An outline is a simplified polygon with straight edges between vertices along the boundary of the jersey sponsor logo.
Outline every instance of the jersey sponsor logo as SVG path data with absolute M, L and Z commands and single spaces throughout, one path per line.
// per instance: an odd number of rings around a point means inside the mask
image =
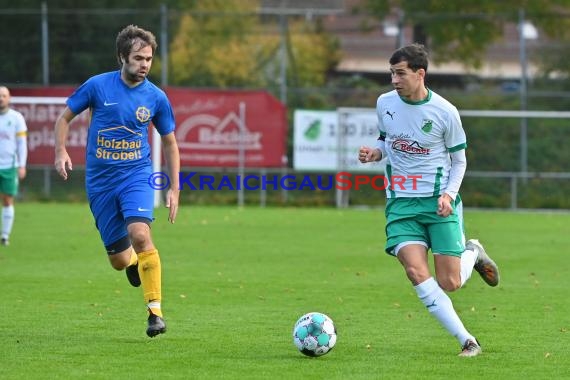
M 417 141 L 410 141 L 402 139 L 396 139 L 392 144 L 392 148 L 393 150 L 409 154 L 420 155 L 429 155 L 431 149 L 422 147 Z
M 141 212 L 146 212 L 151 211 L 150 209 L 142 208 L 143 207 L 138 207 L 138 211 Z
M 119 103 L 117 102 L 107 102 L 105 99 L 104 104 L 105 107 L 109 106 L 116 105 Z
M 137 108 L 136 113 L 136 117 L 140 122 L 145 123 L 149 121 L 150 117 L 150 110 L 147 108 L 143 106 L 141 106 Z
M 114 127 L 99 131 L 96 142 L 97 144 L 97 149 L 95 155 L 96 159 L 101 159 L 117 161 L 124 161 L 137 160 L 142 158 L 142 154 L 141 150 L 142 146 L 142 134 L 135 132 L 124 126 L 119 127 Z M 129 140 L 122 138 L 109 138 L 104 136 L 103 133 L 115 131 L 121 129 L 135 136 L 135 139 Z
M 394 118 L 395 112 L 393 112 L 393 113 L 387 110 L 385 113 L 386 115 L 390 116 L 391 120 L 395 119 Z
M 428 133 L 432 130 L 433 122 L 432 120 L 424 119 L 423 121 L 423 125 L 421 128 L 423 132 Z

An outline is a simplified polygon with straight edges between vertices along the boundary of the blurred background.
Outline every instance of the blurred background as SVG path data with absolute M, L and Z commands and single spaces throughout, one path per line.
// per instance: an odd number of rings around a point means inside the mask
M 229 177 L 237 184 L 239 175 L 273 176 L 278 179 L 288 175 L 316 178 L 346 169 L 372 176 L 378 173 L 345 164 L 342 154 L 355 155 L 353 144 L 373 144 L 377 133 L 368 121 L 358 121 L 354 129 L 338 109 L 355 108 L 350 115 L 366 114 L 374 107 L 379 94 L 391 90 L 388 59 L 395 48 L 417 41 L 426 45 L 431 56 L 426 85 L 458 106 L 468 138 L 468 172 L 461 189 L 467 207 L 570 209 L 570 152 L 565 146 L 569 139 L 570 69 L 566 59 L 570 52 L 570 2 L 561 0 L 483 2 L 479 0 L 443 1 L 335 0 L 225 0 L 179 1 L 125 0 L 100 2 L 0 0 L 0 83 L 11 88 L 15 108 L 25 113 L 29 129 L 30 160 L 29 175 L 21 185 L 21 200 L 85 201 L 81 168 L 86 136 L 86 121 L 79 121 L 77 131 L 71 138 L 77 165 L 70 183 L 63 185 L 53 170 L 53 122 L 73 89 L 94 74 L 118 69 L 115 52 L 115 36 L 125 25 L 136 24 L 155 33 L 159 44 L 150 79 L 165 90 L 174 104 L 185 171 L 218 178 Z M 339 194 L 332 190 L 306 188 L 289 191 L 271 187 L 240 192 L 233 188 L 182 192 L 183 201 L 204 204 L 347 206 L 382 206 L 385 194 L 366 186 Z M 302 154 L 308 150 L 336 150 L 335 154 L 308 157 Z M 327 130 L 329 143 L 319 139 Z M 199 124 L 206 114 L 211 122 Z M 224 161 L 213 158 L 221 151 Z

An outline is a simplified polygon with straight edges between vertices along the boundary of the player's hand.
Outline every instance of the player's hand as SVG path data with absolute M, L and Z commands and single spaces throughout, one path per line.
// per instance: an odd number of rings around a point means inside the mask
M 68 175 L 67 170 L 72 171 L 72 163 L 70 158 L 66 150 L 56 151 L 55 163 L 54 164 L 57 172 L 64 180 L 68 180 Z
M 173 188 L 169 189 L 167 193 L 165 202 L 165 206 L 170 209 L 169 211 L 169 215 L 168 220 L 172 223 L 174 223 L 176 218 L 178 209 L 179 201 L 179 190 L 177 189 L 171 189 Z
M 366 163 L 370 162 L 379 161 L 381 158 L 381 154 L 380 150 L 375 148 L 375 149 L 364 146 L 360 146 L 358 158 L 361 163 Z
M 452 199 L 447 193 L 443 193 L 438 199 L 438 208 L 437 213 L 438 215 L 443 217 L 447 217 L 453 213 L 453 209 L 451 205 Z
M 19 167 L 18 170 L 18 176 L 19 180 L 23 180 L 26 176 L 27 172 L 25 167 Z

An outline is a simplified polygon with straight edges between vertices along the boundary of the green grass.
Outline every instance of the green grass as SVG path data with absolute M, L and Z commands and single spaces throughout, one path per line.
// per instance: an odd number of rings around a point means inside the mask
M 108 263 L 87 205 L 23 203 L 16 205 L 16 222 L 10 246 L 0 249 L 1 320 L 0 378 L 5 379 L 326 379 L 438 379 L 451 378 L 550 379 L 570 376 L 570 337 L 570 267 L 567 261 L 569 213 L 522 213 L 467 211 L 465 217 L 469 237 L 479 237 L 502 269 L 502 284 L 497 288 L 488 288 L 475 272 L 465 288 L 450 295 L 466 327 L 478 337 L 485 353 L 477 358 L 457 358 L 459 346 L 424 309 L 396 260 L 384 254 L 384 219 L 382 211 L 315 209 L 182 207 L 175 225 L 167 224 L 165 210 L 158 211 L 152 234 L 161 254 L 163 270 L 163 305 L 169 333 L 150 340 L 145 336 L 146 314 L 140 289 L 130 288 L 123 272 L 114 271 Z M 330 354 L 315 360 L 301 355 L 294 346 L 291 335 L 293 325 L 299 316 L 310 311 L 321 311 L 332 317 L 338 329 L 338 344 Z

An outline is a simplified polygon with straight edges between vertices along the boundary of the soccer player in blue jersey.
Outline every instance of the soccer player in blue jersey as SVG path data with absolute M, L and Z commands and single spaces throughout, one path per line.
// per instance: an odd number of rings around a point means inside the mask
M 90 113 L 90 122 L 86 152 L 86 189 L 89 205 L 112 267 L 117 270 L 126 269 L 128 281 L 135 287 L 142 286 L 145 303 L 149 313 L 146 333 L 150 338 L 167 331 L 161 308 L 161 265 L 158 251 L 151 238 L 150 225 L 153 220 L 154 191 L 148 183 L 152 171 L 148 133 L 151 122 L 159 132 L 170 177 L 170 184 L 165 203 L 169 210 L 169 222 L 174 223 L 177 214 L 179 199 L 179 186 L 178 175 L 180 168 L 179 152 L 174 133 L 175 125 L 173 111 L 165 93 L 147 79 L 157 46 L 155 36 L 150 32 L 136 26 L 129 25 L 119 32 L 116 39 L 116 47 L 120 70 L 93 76 L 74 91 L 67 101 L 67 106 L 55 123 L 55 167 L 62 179 L 67 179 L 73 163 L 65 148 L 71 120 L 88 108 Z
M 463 357 L 478 356 L 482 351 L 479 342 L 465 327 L 453 307 L 451 299 L 445 292 L 455 291 L 464 285 L 475 269 L 489 286 L 497 286 L 499 282 L 499 269 L 478 240 L 472 239 L 465 242 L 462 213 L 462 206 L 459 191 L 467 165 L 465 152 L 467 141 L 456 107 L 426 86 L 425 81 L 428 65 L 428 55 L 423 45 L 414 44 L 397 49 L 389 59 L 393 90 L 379 96 L 377 103 L 378 124 L 380 136 L 375 147 L 360 147 L 359 162 L 366 163 L 387 158 L 386 171 L 390 183 L 386 190 L 386 252 L 398 258 L 418 296 L 427 309 L 460 344 L 462 349 L 459 355 Z M 417 179 L 416 183 L 397 184 L 394 178 L 406 178 L 413 174 Z M 428 262 L 428 252 L 430 248 L 433 254 L 436 279 L 431 274 Z

